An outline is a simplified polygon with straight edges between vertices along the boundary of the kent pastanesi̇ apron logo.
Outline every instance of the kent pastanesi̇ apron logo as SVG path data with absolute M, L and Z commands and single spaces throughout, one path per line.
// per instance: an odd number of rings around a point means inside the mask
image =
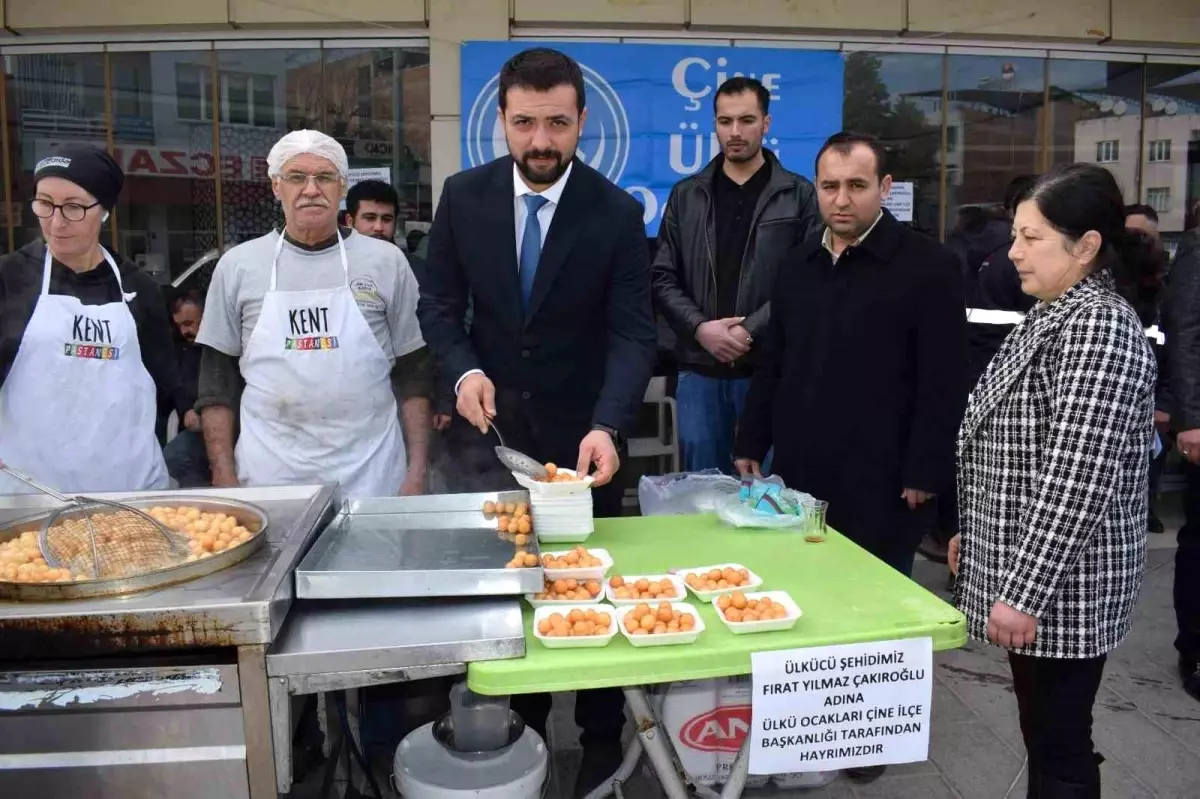
M 113 345 L 113 339 L 110 320 L 104 319 L 94 319 L 82 314 L 74 314 L 72 324 L 71 341 L 64 344 L 64 355 L 68 357 L 102 360 L 118 360 L 120 356 L 120 348 Z
M 299 350 L 303 351 L 316 350 L 330 350 L 339 348 L 338 337 L 309 337 L 297 338 L 289 337 L 285 339 L 285 350 Z
M 620 180 L 628 160 L 630 148 L 630 124 L 620 97 L 608 81 L 592 68 L 580 63 L 584 79 L 588 117 L 576 154 L 585 163 L 615 183 Z M 478 166 L 509 154 L 502 121 L 498 112 L 499 74 L 488 81 L 475 97 L 465 129 L 466 146 L 471 167 Z
M 102 360 L 118 360 L 120 356 L 120 348 L 112 346 L 101 346 L 66 343 L 64 347 L 64 355 L 71 357 Z
M 288 315 L 291 336 L 285 337 L 284 350 L 311 351 L 331 350 L 339 348 L 338 336 L 330 336 L 328 306 L 315 306 L 314 307 L 290 309 Z

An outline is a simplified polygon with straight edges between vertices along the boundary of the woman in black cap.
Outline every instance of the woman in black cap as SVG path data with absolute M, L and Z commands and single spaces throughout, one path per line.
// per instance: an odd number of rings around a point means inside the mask
M 40 222 L 42 238 L 0 259 L 0 461 L 67 493 L 167 488 L 168 478 L 155 430 L 157 395 L 170 398 L 183 419 L 193 403 L 184 396 L 177 377 L 166 310 L 157 284 L 128 261 L 117 262 L 100 244 L 101 229 L 122 188 L 123 171 L 106 152 L 84 145 L 67 145 L 37 164 L 31 210 Z M 0 494 L 29 492 L 28 486 L 0 473 Z

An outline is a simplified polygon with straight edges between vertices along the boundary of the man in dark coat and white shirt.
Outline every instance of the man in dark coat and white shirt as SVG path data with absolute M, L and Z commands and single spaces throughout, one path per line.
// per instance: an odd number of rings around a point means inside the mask
M 829 525 L 902 572 L 910 573 L 921 530 L 914 513 L 933 496 L 950 488 L 955 477 L 954 446 L 964 393 L 966 337 L 961 277 L 955 257 L 938 243 L 902 225 L 880 205 L 892 182 L 885 171 L 883 147 L 872 137 L 840 132 L 828 140 L 817 157 L 817 196 L 827 230 L 797 248 L 777 276 L 763 364 L 756 370 L 740 425 L 736 449 L 741 473 L 755 472 L 773 444 L 775 472 L 790 486 L 829 502 Z
M 827 228 L 795 249 L 778 271 L 763 356 L 755 371 L 737 433 L 736 464 L 741 474 L 758 474 L 768 451 L 774 446 L 773 472 L 792 487 L 829 502 L 828 524 L 907 576 L 925 524 L 918 517 L 932 508 L 929 499 L 951 487 L 955 478 L 955 441 L 963 403 L 966 374 L 966 330 L 961 276 L 956 257 L 936 242 L 906 227 L 881 207 L 892 181 L 886 172 L 884 148 L 871 136 L 842 132 L 829 138 L 817 156 L 816 181 L 819 207 Z M 883 774 L 883 766 L 847 770 L 851 780 L 868 783 Z

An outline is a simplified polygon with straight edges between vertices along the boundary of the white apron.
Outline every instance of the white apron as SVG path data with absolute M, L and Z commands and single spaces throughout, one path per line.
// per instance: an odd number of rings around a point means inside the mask
M 102 305 L 84 305 L 78 298 L 49 293 L 52 259 L 47 247 L 40 294 L 7 379 L 0 391 L 0 460 L 50 486 L 69 493 L 167 489 L 168 477 L 162 451 L 155 434 L 157 389 L 142 360 L 136 323 L 126 304 L 136 295 L 125 295 L 118 267 L 107 250 L 102 252 L 116 279 L 124 300 Z M 33 489 L 0 472 L 0 494 L 30 493 Z
M 248 486 L 312 483 L 338 481 L 344 499 L 397 495 L 406 474 L 406 454 L 390 380 L 391 364 L 354 299 L 349 285 L 346 252 L 339 232 L 338 246 L 346 281 L 336 288 L 299 291 L 277 291 L 277 264 L 284 240 L 281 233 L 272 259 L 270 288 L 264 295 L 260 316 L 239 361 L 246 385 L 241 402 L 241 430 L 235 452 L 239 481 Z

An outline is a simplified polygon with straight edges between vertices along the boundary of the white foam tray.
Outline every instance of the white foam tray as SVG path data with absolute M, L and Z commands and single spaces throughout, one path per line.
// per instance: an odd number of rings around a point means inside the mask
M 688 590 L 699 600 L 707 602 L 724 594 L 731 594 L 737 591 L 745 592 L 755 590 L 763 585 L 763 580 L 754 572 L 741 564 L 732 563 L 693 567 L 677 571 L 678 576 L 686 582 L 686 578 L 689 574 L 696 573 L 702 574 L 713 569 L 719 569 L 723 570 L 727 568 L 740 569 L 747 569 L 749 576 L 749 581 L 739 586 L 709 591 L 697 591 L 689 585 Z
M 577 480 L 566 482 L 540 482 L 520 474 L 513 472 L 513 476 L 519 484 L 529 490 L 532 499 L 538 497 L 561 497 L 590 491 L 594 478 L 590 475 L 586 476 L 581 480 Z M 571 469 L 559 469 L 559 472 L 575 475 L 575 471 Z
M 681 577 L 668 574 L 658 575 L 620 575 L 627 584 L 634 582 L 640 579 L 646 579 L 652 582 L 668 580 L 675 586 L 676 596 L 669 601 L 678 602 L 686 599 L 687 590 Z M 660 599 L 617 599 L 616 590 L 605 581 L 605 594 L 608 601 L 617 606 L 634 605 L 641 603 L 654 603 L 664 601 Z
M 589 554 L 601 560 L 601 565 L 596 567 L 577 567 L 561 569 L 543 568 L 545 578 L 551 580 L 561 579 L 596 580 L 602 581 L 607 573 L 614 565 L 613 559 L 606 549 L 599 548 L 588 550 Z M 546 551 L 542 552 L 542 556 L 561 557 L 573 550 Z
M 625 628 L 624 623 L 625 617 L 636 608 L 632 605 L 617 607 L 617 621 L 620 632 L 629 642 L 633 647 L 644 647 L 693 644 L 705 630 L 705 623 L 695 607 L 685 602 L 671 602 L 671 606 L 673 610 L 690 613 L 695 617 L 696 623 L 692 631 L 687 632 L 640 635 L 632 635 Z M 657 608 L 658 603 L 645 602 L 653 608 Z
M 535 526 L 535 532 L 540 543 L 551 544 L 584 543 L 593 534 L 594 526 L 589 522 L 587 529 L 558 529 L 551 531 L 544 531 Z
M 607 646 L 618 633 L 617 626 L 619 622 L 616 611 L 612 606 L 595 603 L 583 604 L 577 601 L 572 603 L 554 603 L 554 607 L 544 605 L 535 609 L 532 624 L 533 635 L 542 645 L 549 649 L 596 648 Z M 590 609 L 600 612 L 608 612 L 612 618 L 612 624 L 609 633 L 603 636 L 574 636 L 568 637 L 544 636 L 538 630 L 538 624 L 554 613 L 560 613 L 565 616 L 573 609 L 586 610 Z
M 723 612 L 718 606 L 719 597 L 712 599 L 711 604 L 717 615 L 729 630 L 735 634 L 744 634 L 788 630 L 795 626 L 802 615 L 802 611 L 786 591 L 768 591 L 764 592 L 743 592 L 747 600 L 760 600 L 765 597 L 770 598 L 772 602 L 784 606 L 788 612 L 786 618 L 752 622 L 732 622 L 726 619 Z
M 546 511 L 566 511 L 592 507 L 593 500 L 590 492 L 579 492 L 574 494 L 555 495 L 531 494 L 531 506 Z
M 533 608 L 538 609 L 545 607 L 562 608 L 569 608 L 574 605 L 595 607 L 594 606 L 603 602 L 605 598 L 605 594 L 602 590 L 597 596 L 590 600 L 581 600 L 577 599 L 565 600 L 540 600 L 536 599 L 536 594 L 525 594 L 524 598 Z

